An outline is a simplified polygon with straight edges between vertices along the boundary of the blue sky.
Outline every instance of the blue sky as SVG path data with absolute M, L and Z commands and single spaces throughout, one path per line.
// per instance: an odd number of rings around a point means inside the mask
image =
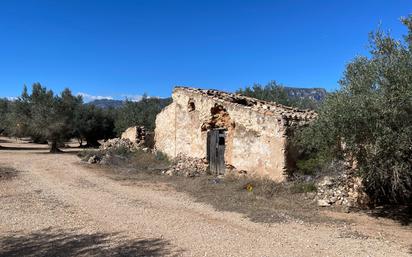
M 107 96 L 115 98 L 131 97 L 147 93 L 152 96 L 169 96 L 174 85 L 183 85 L 232 91 L 257 82 L 263 84 L 273 79 L 285 85 L 304 87 L 323 87 L 329 90 L 335 90 L 346 64 L 357 55 L 367 53 L 368 32 L 376 29 L 381 22 L 384 29 L 390 29 L 395 37 L 399 37 L 406 31 L 399 21 L 400 17 L 412 13 L 412 2 L 408 0 L 357 0 L 336 1 L 330 0 L 256 1 L 212 1 L 148 1 L 80 1 L 76 0 L 64 1 L 0 1 L 0 96 L 7 97 L 20 95 L 23 84 L 29 85 L 37 81 L 57 92 L 68 86 L 75 93 L 84 93 L 92 97 Z

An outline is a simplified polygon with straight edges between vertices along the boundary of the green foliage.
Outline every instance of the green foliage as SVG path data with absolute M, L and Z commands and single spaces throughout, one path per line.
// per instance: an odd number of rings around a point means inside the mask
M 8 124 L 8 113 L 9 113 L 11 108 L 10 103 L 11 102 L 6 99 L 0 99 L 0 133 L 1 133 L 8 127 L 7 122 Z
M 24 86 L 22 95 L 15 101 L 9 103 L 8 113 L 5 114 L 5 130 L 7 135 L 12 136 L 18 137 L 27 136 L 29 133 L 29 122 L 31 118 L 30 101 L 29 95 L 28 95 L 26 86 Z
M 339 91 L 329 96 L 318 111 L 319 117 L 313 124 L 301 132 L 298 140 L 307 148 L 306 152 L 316 153 L 318 151 L 331 153 L 335 158 L 353 158 L 356 162 L 360 173 L 364 180 L 367 192 L 377 202 L 389 201 L 394 202 L 409 202 L 412 198 L 412 55 L 412 16 L 402 21 L 408 26 L 409 32 L 404 42 L 393 39 L 389 34 L 385 34 L 380 30 L 370 35 L 371 57 L 358 57 L 348 64 L 343 77 L 340 82 L 341 87 Z
M 136 125 L 140 126 L 144 126 L 149 131 L 154 130 L 155 126 L 155 122 L 156 116 L 161 110 L 171 102 L 171 99 L 150 98 L 144 97 L 141 101 L 137 102 L 127 101 L 121 108 L 114 110 L 116 111 L 115 128 L 116 133 L 119 135 L 128 128 Z
M 86 147 L 94 147 L 99 145 L 98 140 L 112 138 L 120 134 L 129 127 L 134 126 L 145 126 L 149 131 L 154 130 L 156 115 L 167 105 L 172 101 L 169 99 L 149 98 L 145 95 L 142 100 L 138 102 L 127 101 L 121 108 L 100 108 L 92 104 L 83 104 L 81 97 L 76 97 L 72 95 L 69 89 L 65 89 L 60 95 L 56 95 L 51 91 L 37 83 L 32 85 L 32 91 L 30 95 L 25 85 L 21 95 L 16 101 L 9 101 L 5 99 L 0 99 L 0 131 L 10 136 L 22 137 L 29 136 L 36 143 L 52 142 L 53 151 L 57 150 L 57 145 L 62 142 L 71 138 L 77 138 L 82 146 L 83 139 L 87 142 Z
M 263 86 L 259 84 L 254 84 L 252 87 L 248 86 L 244 89 L 240 89 L 236 91 L 236 93 L 255 98 L 267 101 L 275 102 L 283 105 L 307 109 L 315 109 L 318 107 L 319 103 L 314 100 L 306 98 L 298 98 L 290 97 L 285 87 L 275 81 L 270 81 L 267 85 Z
M 60 96 L 55 96 L 53 92 L 43 87 L 38 83 L 33 85 L 31 96 L 29 96 L 30 112 L 30 118 L 28 126 L 30 135 L 41 136 L 52 142 L 52 146 L 51 151 L 57 151 L 57 145 L 62 142 L 71 138 L 74 130 L 74 116 L 77 110 L 82 103 L 81 97 L 74 97 L 69 89 L 65 89 Z
M 317 152 L 312 154 L 301 159 L 297 160 L 297 166 L 298 172 L 304 175 L 315 175 L 316 173 L 320 173 L 324 168 L 330 161 L 330 156 Z
M 291 185 L 290 190 L 292 193 L 301 193 L 316 192 L 317 190 L 317 188 L 314 182 L 297 182 Z
M 156 151 L 155 158 L 155 159 L 159 161 L 163 161 L 167 163 L 171 162 L 170 161 L 167 155 L 164 153 L 160 151 Z
M 282 85 L 276 83 L 276 81 L 272 81 L 267 84 L 268 85 L 263 86 L 259 84 L 254 84 L 252 87 L 248 86 L 244 89 L 239 89 L 236 93 L 248 96 L 267 101 L 271 101 L 276 102 L 280 104 L 288 105 L 290 104 L 290 100 L 288 97 L 287 93 Z
M 117 147 L 110 148 L 105 152 L 112 156 L 123 157 L 128 157 L 132 152 L 130 148 L 124 145 L 120 145 Z
M 87 146 L 92 147 L 99 145 L 98 140 L 103 139 L 107 139 L 111 138 L 115 136 L 114 131 L 114 118 L 110 110 L 106 110 L 97 108 L 93 105 L 81 105 L 75 114 L 74 119 L 74 133 L 73 135 L 82 141 L 86 139 Z
M 22 95 L 15 101 L 10 106 L 9 112 L 6 116 L 7 131 L 9 135 L 18 136 L 31 136 L 36 141 L 43 141 L 48 140 L 52 142 L 52 146 L 51 151 L 58 151 L 57 146 L 65 140 L 71 138 L 74 127 L 74 116 L 78 108 L 82 103 L 81 98 L 73 96 L 69 89 L 65 89 L 60 95 L 56 95 L 51 91 L 43 87 L 38 83 L 33 84 L 31 95 L 29 95 L 26 87 L 24 87 Z

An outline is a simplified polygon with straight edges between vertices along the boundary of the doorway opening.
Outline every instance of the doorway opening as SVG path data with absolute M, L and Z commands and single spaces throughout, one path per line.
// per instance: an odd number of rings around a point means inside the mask
M 225 171 L 225 155 L 226 133 L 225 129 L 213 129 L 208 131 L 207 136 L 207 158 L 209 165 L 209 173 L 216 175 L 224 175 Z

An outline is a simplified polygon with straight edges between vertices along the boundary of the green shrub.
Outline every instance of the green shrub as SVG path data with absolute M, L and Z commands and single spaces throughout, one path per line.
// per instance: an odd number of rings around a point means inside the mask
M 317 188 L 314 182 L 297 182 L 291 185 L 290 190 L 292 193 L 301 193 L 316 192 L 317 190 Z
M 170 162 L 170 161 L 167 155 L 164 153 L 160 151 L 156 151 L 155 158 L 156 160 L 161 161 Z
M 121 146 L 109 148 L 107 151 L 108 154 L 113 156 L 124 157 L 126 158 L 130 156 L 132 152 L 130 148 L 126 146 L 122 145 L 119 145 Z
M 305 175 L 314 175 L 321 172 L 324 168 L 329 162 L 329 159 L 325 158 L 323 155 L 319 154 L 314 154 L 310 156 L 309 156 L 304 159 L 301 159 L 297 161 L 297 168 L 298 173 Z

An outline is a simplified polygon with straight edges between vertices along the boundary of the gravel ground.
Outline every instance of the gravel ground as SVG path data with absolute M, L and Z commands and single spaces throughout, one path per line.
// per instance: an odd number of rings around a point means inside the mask
M 1 143 L 8 148 L 0 149 L 0 166 L 14 168 L 22 172 L 12 179 L 0 180 L 0 256 L 359 256 L 410 256 L 412 242 L 406 241 L 412 237 L 410 228 L 395 227 L 403 239 L 398 241 L 393 237 L 385 238 L 381 236 L 364 236 L 348 227 L 328 224 L 301 224 L 293 222 L 282 224 L 269 224 L 255 223 L 237 213 L 216 211 L 211 206 L 194 201 L 190 196 L 161 185 L 139 185 L 113 180 L 81 166 L 78 158 L 73 154 L 48 154 L 46 150 L 34 145 L 18 143 Z M 357 227 L 376 233 L 376 223 L 369 218 L 363 217 L 364 221 Z

